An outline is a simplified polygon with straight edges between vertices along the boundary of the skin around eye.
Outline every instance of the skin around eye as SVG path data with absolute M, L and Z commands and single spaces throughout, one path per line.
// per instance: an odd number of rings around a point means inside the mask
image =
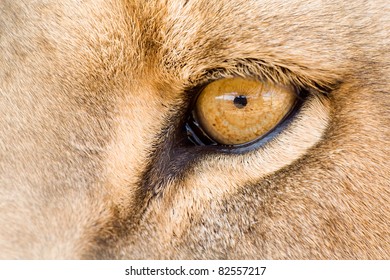
M 199 124 L 205 133 L 216 142 L 223 145 L 238 145 L 248 143 L 260 138 L 275 127 L 292 109 L 296 103 L 297 97 L 294 88 L 275 84 L 267 83 L 252 79 L 238 78 L 229 78 L 215 81 L 206 86 L 200 94 L 196 102 L 195 109 L 195 116 Z

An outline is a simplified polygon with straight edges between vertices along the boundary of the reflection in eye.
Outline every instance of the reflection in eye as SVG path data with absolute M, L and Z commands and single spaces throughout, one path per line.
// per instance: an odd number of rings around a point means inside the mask
M 230 78 L 228 79 L 222 79 L 211 83 L 203 89 L 198 98 L 195 107 L 195 117 L 201 128 L 208 136 L 216 142 L 223 145 L 235 145 L 244 144 L 256 140 L 271 130 L 291 111 L 295 104 L 297 99 L 294 88 L 280 85 L 275 85 L 251 79 L 237 78 Z

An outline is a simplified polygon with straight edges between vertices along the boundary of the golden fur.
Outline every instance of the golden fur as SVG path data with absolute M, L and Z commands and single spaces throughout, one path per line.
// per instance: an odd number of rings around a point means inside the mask
M 388 0 L 365 1 L 241 0 L 208 1 L 204 0 L 84 0 L 43 1 L 1 0 L 0 6 L 0 254 L 2 258 L 45 259 L 98 258 L 213 259 L 217 258 L 306 259 L 390 259 L 390 254 L 390 65 L 390 5 Z M 288 127 L 265 145 L 246 153 L 202 153 L 200 148 L 176 146 L 175 133 L 182 124 L 191 89 L 212 79 L 237 76 L 248 76 L 309 88 L 310 92 L 302 110 Z

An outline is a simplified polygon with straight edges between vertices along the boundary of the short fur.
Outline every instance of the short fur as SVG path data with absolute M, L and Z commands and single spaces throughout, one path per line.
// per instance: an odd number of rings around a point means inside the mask
M 390 254 L 390 5 L 388 0 L 365 1 L 241 0 L 208 1 L 204 0 L 84 0 L 43 1 L 1 0 L 0 6 L 0 254 L 2 258 L 43 259 L 118 258 L 177 259 L 253 258 L 270 259 L 390 259 Z M 264 145 L 246 153 L 205 152 L 203 147 L 181 146 L 178 135 L 193 89 L 214 79 L 237 76 L 249 76 L 308 89 L 309 95 L 302 110 L 285 130 Z

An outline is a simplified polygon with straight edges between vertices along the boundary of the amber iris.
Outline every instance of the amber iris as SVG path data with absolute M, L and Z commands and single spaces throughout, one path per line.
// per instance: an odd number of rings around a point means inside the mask
M 293 88 L 280 85 L 262 82 L 254 79 L 236 78 L 229 78 L 215 81 L 206 86 L 199 95 L 195 107 L 195 115 L 198 122 L 201 127 L 207 135 L 219 144 L 228 145 L 238 145 L 247 143 L 255 140 L 261 137 L 274 128 L 292 109 L 296 102 L 296 94 Z

